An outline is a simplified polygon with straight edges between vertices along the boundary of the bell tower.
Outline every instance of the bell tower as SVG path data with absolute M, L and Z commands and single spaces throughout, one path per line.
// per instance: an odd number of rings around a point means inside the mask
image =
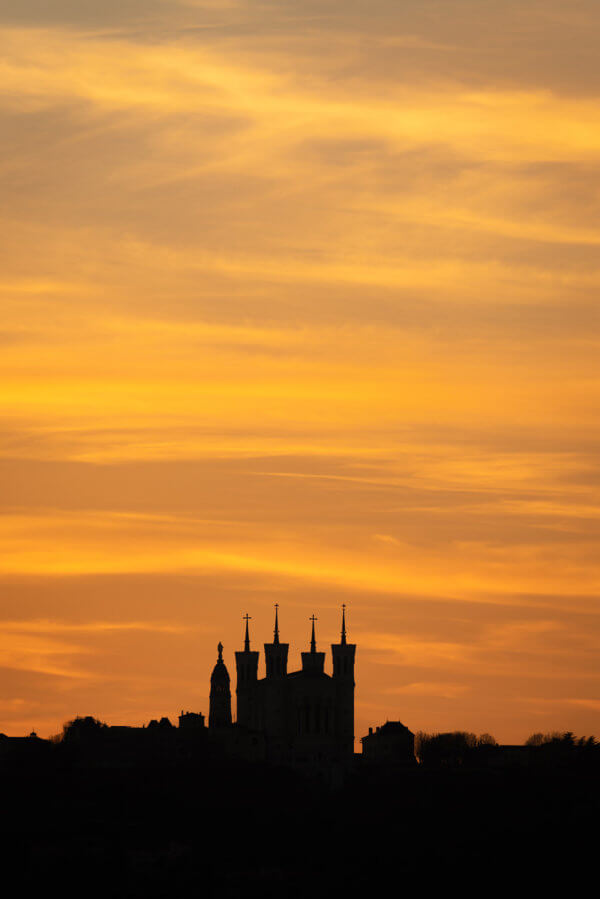
M 341 638 L 339 644 L 332 644 L 333 676 L 336 688 L 336 702 L 335 725 L 336 737 L 340 751 L 345 756 L 353 757 L 354 749 L 354 694 L 355 686 L 354 673 L 356 644 L 347 644 L 345 612 L 346 608 L 345 603 L 342 607 L 342 619 Z
M 256 727 L 257 703 L 257 676 L 259 657 L 259 652 L 250 650 L 249 625 L 250 616 L 246 613 L 244 617 L 246 624 L 244 646 L 244 650 L 235 652 L 237 675 L 236 697 L 237 701 L 237 724 L 249 728 Z
M 211 675 L 211 683 L 209 713 L 209 728 L 221 728 L 228 727 L 232 724 L 230 678 L 223 659 L 223 644 L 219 641 L 218 648 L 218 659 Z

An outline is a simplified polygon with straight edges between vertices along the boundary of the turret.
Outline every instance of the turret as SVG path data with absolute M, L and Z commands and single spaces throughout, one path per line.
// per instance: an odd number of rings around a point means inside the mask
M 230 678 L 223 659 L 223 645 L 219 641 L 218 648 L 218 658 L 212 673 L 211 678 L 209 721 L 209 728 L 219 728 L 228 727 L 232 724 Z
M 322 674 L 324 670 L 325 653 L 316 652 L 315 623 L 318 619 L 313 615 L 310 619 L 312 622 L 312 631 L 310 652 L 305 652 L 301 653 L 302 663 L 302 671 L 315 674 Z
M 336 734 L 340 749 L 344 755 L 352 755 L 354 751 L 354 691 L 355 687 L 354 672 L 356 644 L 347 644 L 345 610 L 346 606 L 342 605 L 342 619 L 341 638 L 339 644 L 332 644 L 333 678 L 336 685 Z
M 264 643 L 266 670 L 266 676 L 268 679 L 285 677 L 287 674 L 287 667 L 289 644 L 285 643 L 280 643 L 279 636 L 278 613 L 278 604 L 275 604 L 275 621 L 273 643 Z
M 246 624 L 244 646 L 244 650 L 235 652 L 237 675 L 236 697 L 237 701 L 237 723 L 248 728 L 256 727 L 256 690 L 259 653 L 250 649 L 249 624 L 250 617 L 247 613 L 245 617 Z

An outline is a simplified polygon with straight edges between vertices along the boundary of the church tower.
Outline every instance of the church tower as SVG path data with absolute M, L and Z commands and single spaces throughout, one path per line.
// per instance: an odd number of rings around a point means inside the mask
M 230 678 L 223 659 L 223 645 L 219 641 L 218 648 L 218 659 L 211 675 L 211 682 L 209 716 L 209 728 L 224 728 L 232 725 Z
M 266 671 L 266 677 L 263 684 L 261 711 L 265 729 L 269 737 L 269 751 L 277 756 L 282 753 L 288 723 L 287 694 L 287 669 L 289 644 L 280 642 L 279 633 L 278 610 L 278 604 L 275 604 L 275 618 L 273 642 L 264 644 Z
M 275 621 L 273 643 L 264 643 L 266 670 L 266 675 L 267 679 L 286 677 L 287 673 L 287 668 L 289 644 L 285 643 L 280 643 L 279 636 L 278 613 L 278 604 L 275 604 Z
M 249 625 L 250 616 L 246 614 L 245 618 L 246 624 L 244 650 L 236 652 L 237 684 L 236 688 L 237 706 L 237 724 L 249 728 L 256 728 L 258 724 L 257 719 L 257 676 L 259 657 L 259 652 L 250 650 Z
M 333 671 L 336 693 L 336 717 L 335 728 L 337 741 L 342 754 L 351 757 L 354 751 L 354 691 L 355 687 L 354 672 L 356 645 L 347 643 L 345 613 L 345 604 L 342 608 L 342 620 L 341 639 L 339 644 L 332 644 Z
M 310 652 L 301 652 L 302 666 L 302 671 L 306 673 L 317 674 L 322 674 L 324 670 L 325 653 L 317 652 L 316 648 L 315 627 L 315 621 L 319 620 L 313 615 L 310 620 L 312 621 L 312 631 Z

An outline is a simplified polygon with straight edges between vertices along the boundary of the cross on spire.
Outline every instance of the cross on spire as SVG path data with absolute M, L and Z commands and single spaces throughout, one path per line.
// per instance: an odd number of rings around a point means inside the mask
M 244 650 L 249 653 L 250 649 L 249 626 L 248 622 L 251 618 L 247 613 L 243 618 L 246 622 L 245 639 Z
M 274 644 L 279 644 L 279 635 L 278 616 L 278 612 L 279 604 L 275 602 L 275 619 L 274 636 L 273 640 Z
M 318 619 L 313 614 L 310 619 L 312 622 L 311 651 L 310 649 L 311 653 L 316 653 L 316 648 L 315 627 L 315 623 Z

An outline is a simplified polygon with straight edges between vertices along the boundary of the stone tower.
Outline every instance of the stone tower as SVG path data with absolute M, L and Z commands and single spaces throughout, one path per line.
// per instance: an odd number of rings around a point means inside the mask
M 337 741 L 342 753 L 352 756 L 354 749 L 354 691 L 355 687 L 354 672 L 356 645 L 347 643 L 346 635 L 345 604 L 342 608 L 342 620 L 341 639 L 339 644 L 332 644 L 333 672 L 336 694 L 336 714 L 335 729 Z
M 247 613 L 245 617 L 246 624 L 244 650 L 235 652 L 237 673 L 236 697 L 237 701 L 237 724 L 249 728 L 259 728 L 262 724 L 258 719 L 258 712 L 256 698 L 256 692 L 259 652 L 250 650 L 249 623 L 250 617 Z
M 279 642 L 278 604 L 275 604 L 275 620 L 273 642 L 264 644 L 266 671 L 266 676 L 262 692 L 262 698 L 261 707 L 264 718 L 263 723 L 265 730 L 270 736 L 270 748 L 276 752 L 285 739 L 288 720 L 287 695 L 288 697 L 287 670 L 289 644 Z
M 209 716 L 209 728 L 224 728 L 232 725 L 230 678 L 223 659 L 223 645 L 219 641 L 218 648 L 218 659 L 211 675 L 211 682 Z

